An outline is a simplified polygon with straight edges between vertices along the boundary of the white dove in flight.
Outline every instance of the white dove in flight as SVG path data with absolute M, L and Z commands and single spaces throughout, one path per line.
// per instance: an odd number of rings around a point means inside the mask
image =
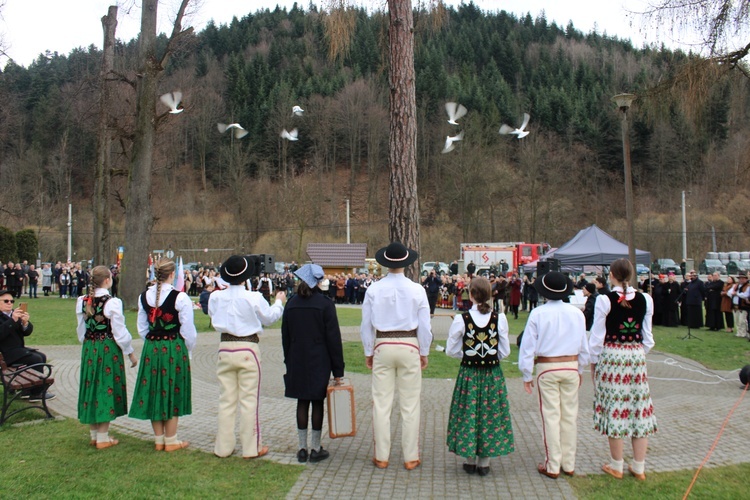
M 453 151 L 455 147 L 454 142 L 462 140 L 465 132 L 461 131 L 458 135 L 451 137 L 447 135 L 444 148 L 441 153 L 447 153 Z
M 217 127 L 220 133 L 224 133 L 225 131 L 230 129 L 234 129 L 234 138 L 240 139 L 247 135 L 248 131 L 243 128 L 239 123 L 233 123 L 228 125 L 221 123 L 217 123 Z
M 500 127 L 499 133 L 505 135 L 512 134 L 517 135 L 517 138 L 520 139 L 528 135 L 529 131 L 525 130 L 529 122 L 530 117 L 528 113 L 524 113 L 524 118 L 522 124 L 519 128 L 515 129 L 508 125 L 504 124 Z
M 298 129 L 295 128 L 290 131 L 283 129 L 279 136 L 283 138 L 290 141 L 297 141 L 298 139 Z
M 174 91 L 161 95 L 160 98 L 161 102 L 166 106 L 170 108 L 170 114 L 176 114 L 180 113 L 185 109 L 181 108 L 178 108 L 182 98 L 182 93 L 179 91 Z
M 292 116 L 302 116 L 304 112 L 304 108 L 303 110 L 300 106 L 296 105 L 297 106 L 294 106 L 292 110 L 293 114 Z
M 445 107 L 446 111 L 449 117 L 448 123 L 454 125 L 458 125 L 457 120 L 466 115 L 467 111 L 466 107 L 460 104 L 453 102 L 446 102 Z

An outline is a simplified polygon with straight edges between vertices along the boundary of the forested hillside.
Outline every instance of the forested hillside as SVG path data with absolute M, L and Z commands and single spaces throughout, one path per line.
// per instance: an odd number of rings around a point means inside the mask
M 556 247 L 592 222 L 624 239 L 624 206 L 620 118 L 609 98 L 623 91 L 641 96 L 629 113 L 636 202 L 636 244 L 658 256 L 681 258 L 680 191 L 688 191 L 689 256 L 697 258 L 710 248 L 712 226 L 721 250 L 750 250 L 750 94 L 746 77 L 730 75 L 711 88 L 708 104 L 689 110 L 668 94 L 650 90 L 671 78 L 693 56 L 660 48 L 638 48 L 624 41 L 547 22 L 543 17 L 517 17 L 504 12 L 486 13 L 471 4 L 442 12 L 415 13 L 420 208 L 422 255 L 427 259 L 457 259 L 459 241 L 547 241 Z M 184 113 L 161 116 L 154 174 L 154 248 L 173 248 L 189 259 L 220 260 L 228 251 L 198 252 L 192 249 L 229 249 L 276 254 L 278 260 L 303 260 L 307 241 L 345 241 L 345 199 L 351 199 L 352 241 L 369 243 L 370 254 L 387 240 L 388 186 L 388 90 L 386 61 L 387 21 L 383 14 L 351 9 L 347 21 L 357 28 L 344 57 L 331 58 L 325 26 L 329 16 L 316 10 L 278 9 L 255 12 L 224 26 L 211 25 L 190 37 L 171 60 L 160 90 L 182 90 Z M 100 51 L 92 47 L 67 54 L 43 54 L 28 69 L 10 62 L 0 72 L 0 227 L 36 229 L 45 260 L 65 257 L 67 204 L 74 205 L 74 248 L 79 259 L 91 257 L 93 172 L 95 167 Z M 112 194 L 113 244 L 122 245 L 128 159 L 133 133 L 136 40 L 118 43 L 109 121 L 115 142 L 112 152 Z M 531 114 L 530 135 L 520 140 L 497 133 L 502 123 L 519 126 L 524 112 Z M 444 102 L 457 101 L 470 110 L 457 127 L 447 124 Z M 242 140 L 216 130 L 218 123 L 239 123 L 250 132 Z M 465 137 L 451 153 L 441 154 L 446 137 L 463 129 Z M 279 132 L 299 128 L 299 142 L 282 140 Z M 292 116 L 295 104 L 305 109 L 303 116 Z

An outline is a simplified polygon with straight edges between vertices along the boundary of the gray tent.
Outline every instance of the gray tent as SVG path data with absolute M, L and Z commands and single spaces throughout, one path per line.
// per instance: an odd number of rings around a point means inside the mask
M 609 266 L 615 259 L 628 257 L 628 246 L 612 237 L 597 226 L 593 225 L 582 230 L 574 237 L 555 251 L 554 258 L 559 260 L 562 266 L 602 265 Z M 637 263 L 649 265 L 651 261 L 650 252 L 636 249 L 636 257 Z

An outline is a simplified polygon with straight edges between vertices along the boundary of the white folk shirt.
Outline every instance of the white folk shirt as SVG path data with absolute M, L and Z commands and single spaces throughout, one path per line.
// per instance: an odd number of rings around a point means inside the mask
M 419 346 L 420 355 L 428 356 L 432 338 L 430 319 L 430 309 L 425 290 L 422 286 L 408 279 L 401 273 L 390 273 L 382 279 L 372 284 L 367 290 L 362 308 L 361 339 L 363 344 L 365 356 L 372 356 L 376 337 L 376 331 L 386 332 L 395 331 L 410 331 L 416 329 Z
M 213 328 L 220 333 L 228 333 L 234 336 L 243 337 L 261 333 L 263 326 L 267 326 L 280 319 L 283 313 L 284 307 L 280 300 L 270 306 L 261 293 L 246 290 L 244 285 L 231 285 L 226 289 L 214 292 L 209 296 L 208 311 Z
M 573 355 L 578 355 L 578 370 L 581 375 L 584 367 L 589 364 L 589 352 L 585 326 L 585 318 L 582 311 L 570 304 L 557 300 L 551 300 L 545 304 L 532 310 L 529 315 L 524 331 L 519 353 L 519 369 L 522 374 L 524 382 L 528 382 L 532 380 L 535 356 L 554 357 Z
M 193 304 L 187 294 L 180 292 L 176 298 L 175 305 L 180 323 L 180 334 L 184 340 L 189 352 L 192 352 L 197 340 L 197 332 L 194 323 L 193 308 Z M 162 283 L 160 293 L 159 304 L 155 306 L 156 294 L 156 285 L 152 285 L 145 293 L 147 303 L 152 307 L 161 306 L 173 288 L 172 284 Z M 138 302 L 137 328 L 140 336 L 145 339 L 149 332 L 149 326 L 147 314 L 143 307 L 140 296 Z
M 126 356 L 134 352 L 134 349 L 131 344 L 132 337 L 126 326 L 121 299 L 112 297 L 106 302 L 103 311 L 104 316 L 109 319 L 114 340 Z M 79 342 L 83 343 L 85 338 L 86 330 L 85 322 L 86 316 L 83 310 L 83 300 L 86 296 L 79 296 L 76 303 L 77 331 Z M 95 289 L 95 297 L 101 297 L 109 294 L 109 290 L 102 288 Z
M 461 359 L 463 356 L 463 336 L 465 332 L 465 324 L 461 314 L 457 314 L 454 319 L 449 329 L 446 347 L 446 354 L 451 357 Z M 505 313 L 499 312 L 497 325 L 498 335 L 498 359 L 502 360 L 510 354 L 509 333 L 509 327 Z M 479 312 L 475 304 L 469 312 L 474 323 L 477 327 L 484 328 L 490 320 L 492 311 L 485 314 Z
M 606 318 L 611 309 L 611 303 L 609 297 L 605 295 L 599 295 L 596 299 L 593 325 L 592 325 L 589 343 L 590 356 L 592 364 L 597 363 L 600 354 L 602 350 L 606 333 Z M 643 339 L 643 345 L 646 355 L 654 345 L 654 340 L 652 331 L 653 301 L 649 294 L 644 293 L 642 294 L 646 301 L 646 312 L 641 325 L 641 332 Z M 636 292 L 634 288 L 629 287 L 625 296 L 626 300 L 632 300 Z M 622 287 L 617 286 L 612 288 L 612 291 L 622 293 Z

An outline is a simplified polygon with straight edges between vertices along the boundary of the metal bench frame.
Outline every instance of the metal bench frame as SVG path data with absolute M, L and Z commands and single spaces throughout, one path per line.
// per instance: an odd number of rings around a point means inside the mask
M 44 363 L 14 367 L 8 367 L 1 353 L 0 355 L 0 378 L 3 388 L 3 397 L 2 408 L 0 412 L 0 425 L 4 424 L 10 417 L 20 412 L 35 408 L 43 410 L 48 418 L 54 418 L 49 409 L 45 398 L 41 399 L 41 404 L 30 404 L 24 407 L 8 413 L 12 403 L 21 397 L 22 391 L 30 389 L 41 389 L 43 395 L 54 382 L 52 375 L 52 365 Z

